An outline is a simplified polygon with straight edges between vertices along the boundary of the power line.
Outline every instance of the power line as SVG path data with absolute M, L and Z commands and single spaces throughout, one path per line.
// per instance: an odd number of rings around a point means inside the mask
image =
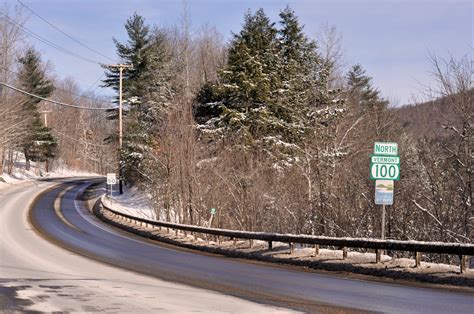
M 56 44 L 41 36 L 35 33 L 24 26 L 20 24 L 19 24 L 13 20 L 5 13 L 1 11 L 0 10 L 0 14 L 1 14 L 6 18 L 9 23 L 18 27 L 25 33 L 38 40 L 45 44 L 50 46 L 64 53 L 82 60 L 88 62 L 96 64 L 101 65 L 101 63 L 73 52 Z
M 101 147 L 109 147 L 108 145 L 104 145 L 91 143 L 84 140 L 75 138 L 67 135 L 54 129 L 51 129 L 52 131 L 60 136 L 73 140 L 77 142 L 81 142 L 92 146 Z
M 102 99 L 110 98 L 112 97 L 102 95 L 98 95 L 98 97 L 92 97 L 79 94 L 57 87 L 55 85 L 53 89 L 62 91 L 68 93 L 77 97 L 88 99 L 94 101 L 105 101 Z M 8 69 L 0 65 L 0 69 L 2 69 L 6 71 L 19 76 L 20 74 L 17 72 Z M 104 74 L 102 74 L 100 78 L 94 83 L 91 86 L 88 91 L 93 92 L 100 86 L 97 86 L 94 90 L 90 91 L 94 85 L 95 86 L 97 84 Z M 108 101 L 106 102 L 113 103 L 112 101 Z
M 5 83 L 1 82 L 0 81 L 0 85 L 2 85 L 6 87 L 29 96 L 58 105 L 62 106 L 67 107 L 86 110 L 105 110 L 116 109 L 118 108 L 114 108 L 90 107 L 86 107 L 68 104 L 61 102 L 49 99 L 33 94 Z
M 22 2 L 19 0 L 17 0 L 19 4 L 26 8 L 26 9 L 39 18 L 43 21 L 63 34 L 78 44 L 101 56 L 112 61 L 116 62 L 115 60 L 105 55 L 90 47 L 78 40 L 50 22 L 35 12 L 30 8 Z

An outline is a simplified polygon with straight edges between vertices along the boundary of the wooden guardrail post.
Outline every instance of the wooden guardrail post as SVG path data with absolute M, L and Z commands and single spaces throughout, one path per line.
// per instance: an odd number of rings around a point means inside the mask
M 342 250 L 343 256 L 343 260 L 347 259 L 348 254 L 347 249 L 347 247 L 343 247 Z
M 415 267 L 418 268 L 421 266 L 421 253 L 419 252 L 415 252 Z
M 289 245 L 290 254 L 293 254 L 294 252 L 294 244 L 290 242 Z
M 467 260 L 467 256 L 460 255 L 459 257 L 460 261 L 460 273 L 462 274 L 466 272 Z
M 268 250 L 272 250 L 272 241 L 268 241 Z
M 381 261 L 381 250 L 377 249 L 376 250 L 376 263 L 380 263 Z
M 318 256 L 320 252 L 320 247 L 317 243 L 314 247 L 315 251 L 314 252 L 315 256 Z

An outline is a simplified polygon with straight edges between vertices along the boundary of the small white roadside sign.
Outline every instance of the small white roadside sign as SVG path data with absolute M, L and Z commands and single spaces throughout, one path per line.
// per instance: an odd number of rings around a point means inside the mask
M 110 196 L 113 196 L 113 184 L 114 186 L 117 182 L 116 174 L 114 173 L 107 173 L 107 185 L 111 186 L 110 187 Z
M 116 182 L 116 174 L 114 173 L 107 173 L 107 184 L 110 185 L 114 185 L 118 182 Z

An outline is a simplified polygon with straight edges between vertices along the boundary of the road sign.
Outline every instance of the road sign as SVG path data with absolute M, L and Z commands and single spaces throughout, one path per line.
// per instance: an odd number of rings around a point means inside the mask
M 380 205 L 393 205 L 394 180 L 376 180 L 375 183 L 375 204 Z
M 400 176 L 400 169 L 398 164 L 378 163 L 371 163 L 370 179 L 375 180 L 399 180 Z
M 399 156 L 391 156 L 375 155 L 371 155 L 371 163 L 377 163 L 394 164 L 398 164 L 400 163 L 400 159 Z
M 110 185 L 114 185 L 118 182 L 116 182 L 116 174 L 114 173 L 107 173 L 107 184 Z
M 216 208 L 211 208 L 211 213 L 212 215 L 216 214 L 216 210 L 217 212 Z
M 376 155 L 393 156 L 397 156 L 398 154 L 398 144 L 393 142 L 375 142 L 374 147 L 374 154 Z

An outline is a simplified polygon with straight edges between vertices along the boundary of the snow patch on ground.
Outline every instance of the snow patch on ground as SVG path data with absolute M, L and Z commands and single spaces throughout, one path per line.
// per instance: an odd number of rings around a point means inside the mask
M 50 172 L 45 172 L 44 167 L 44 163 L 30 162 L 30 169 L 26 171 L 26 163 L 23 154 L 19 153 L 11 174 L 6 173 L 0 174 L 0 189 L 13 185 L 34 181 L 39 179 L 69 177 L 95 177 L 100 176 L 99 174 L 77 170 L 70 169 L 63 165 L 54 167 Z
M 146 195 L 139 191 L 136 187 L 133 187 L 129 189 L 124 189 L 124 193 L 121 195 L 115 195 L 111 196 L 109 195 L 103 198 L 103 202 L 105 206 L 112 208 L 114 210 L 140 218 L 151 219 L 156 220 L 156 214 L 151 205 L 150 199 Z

